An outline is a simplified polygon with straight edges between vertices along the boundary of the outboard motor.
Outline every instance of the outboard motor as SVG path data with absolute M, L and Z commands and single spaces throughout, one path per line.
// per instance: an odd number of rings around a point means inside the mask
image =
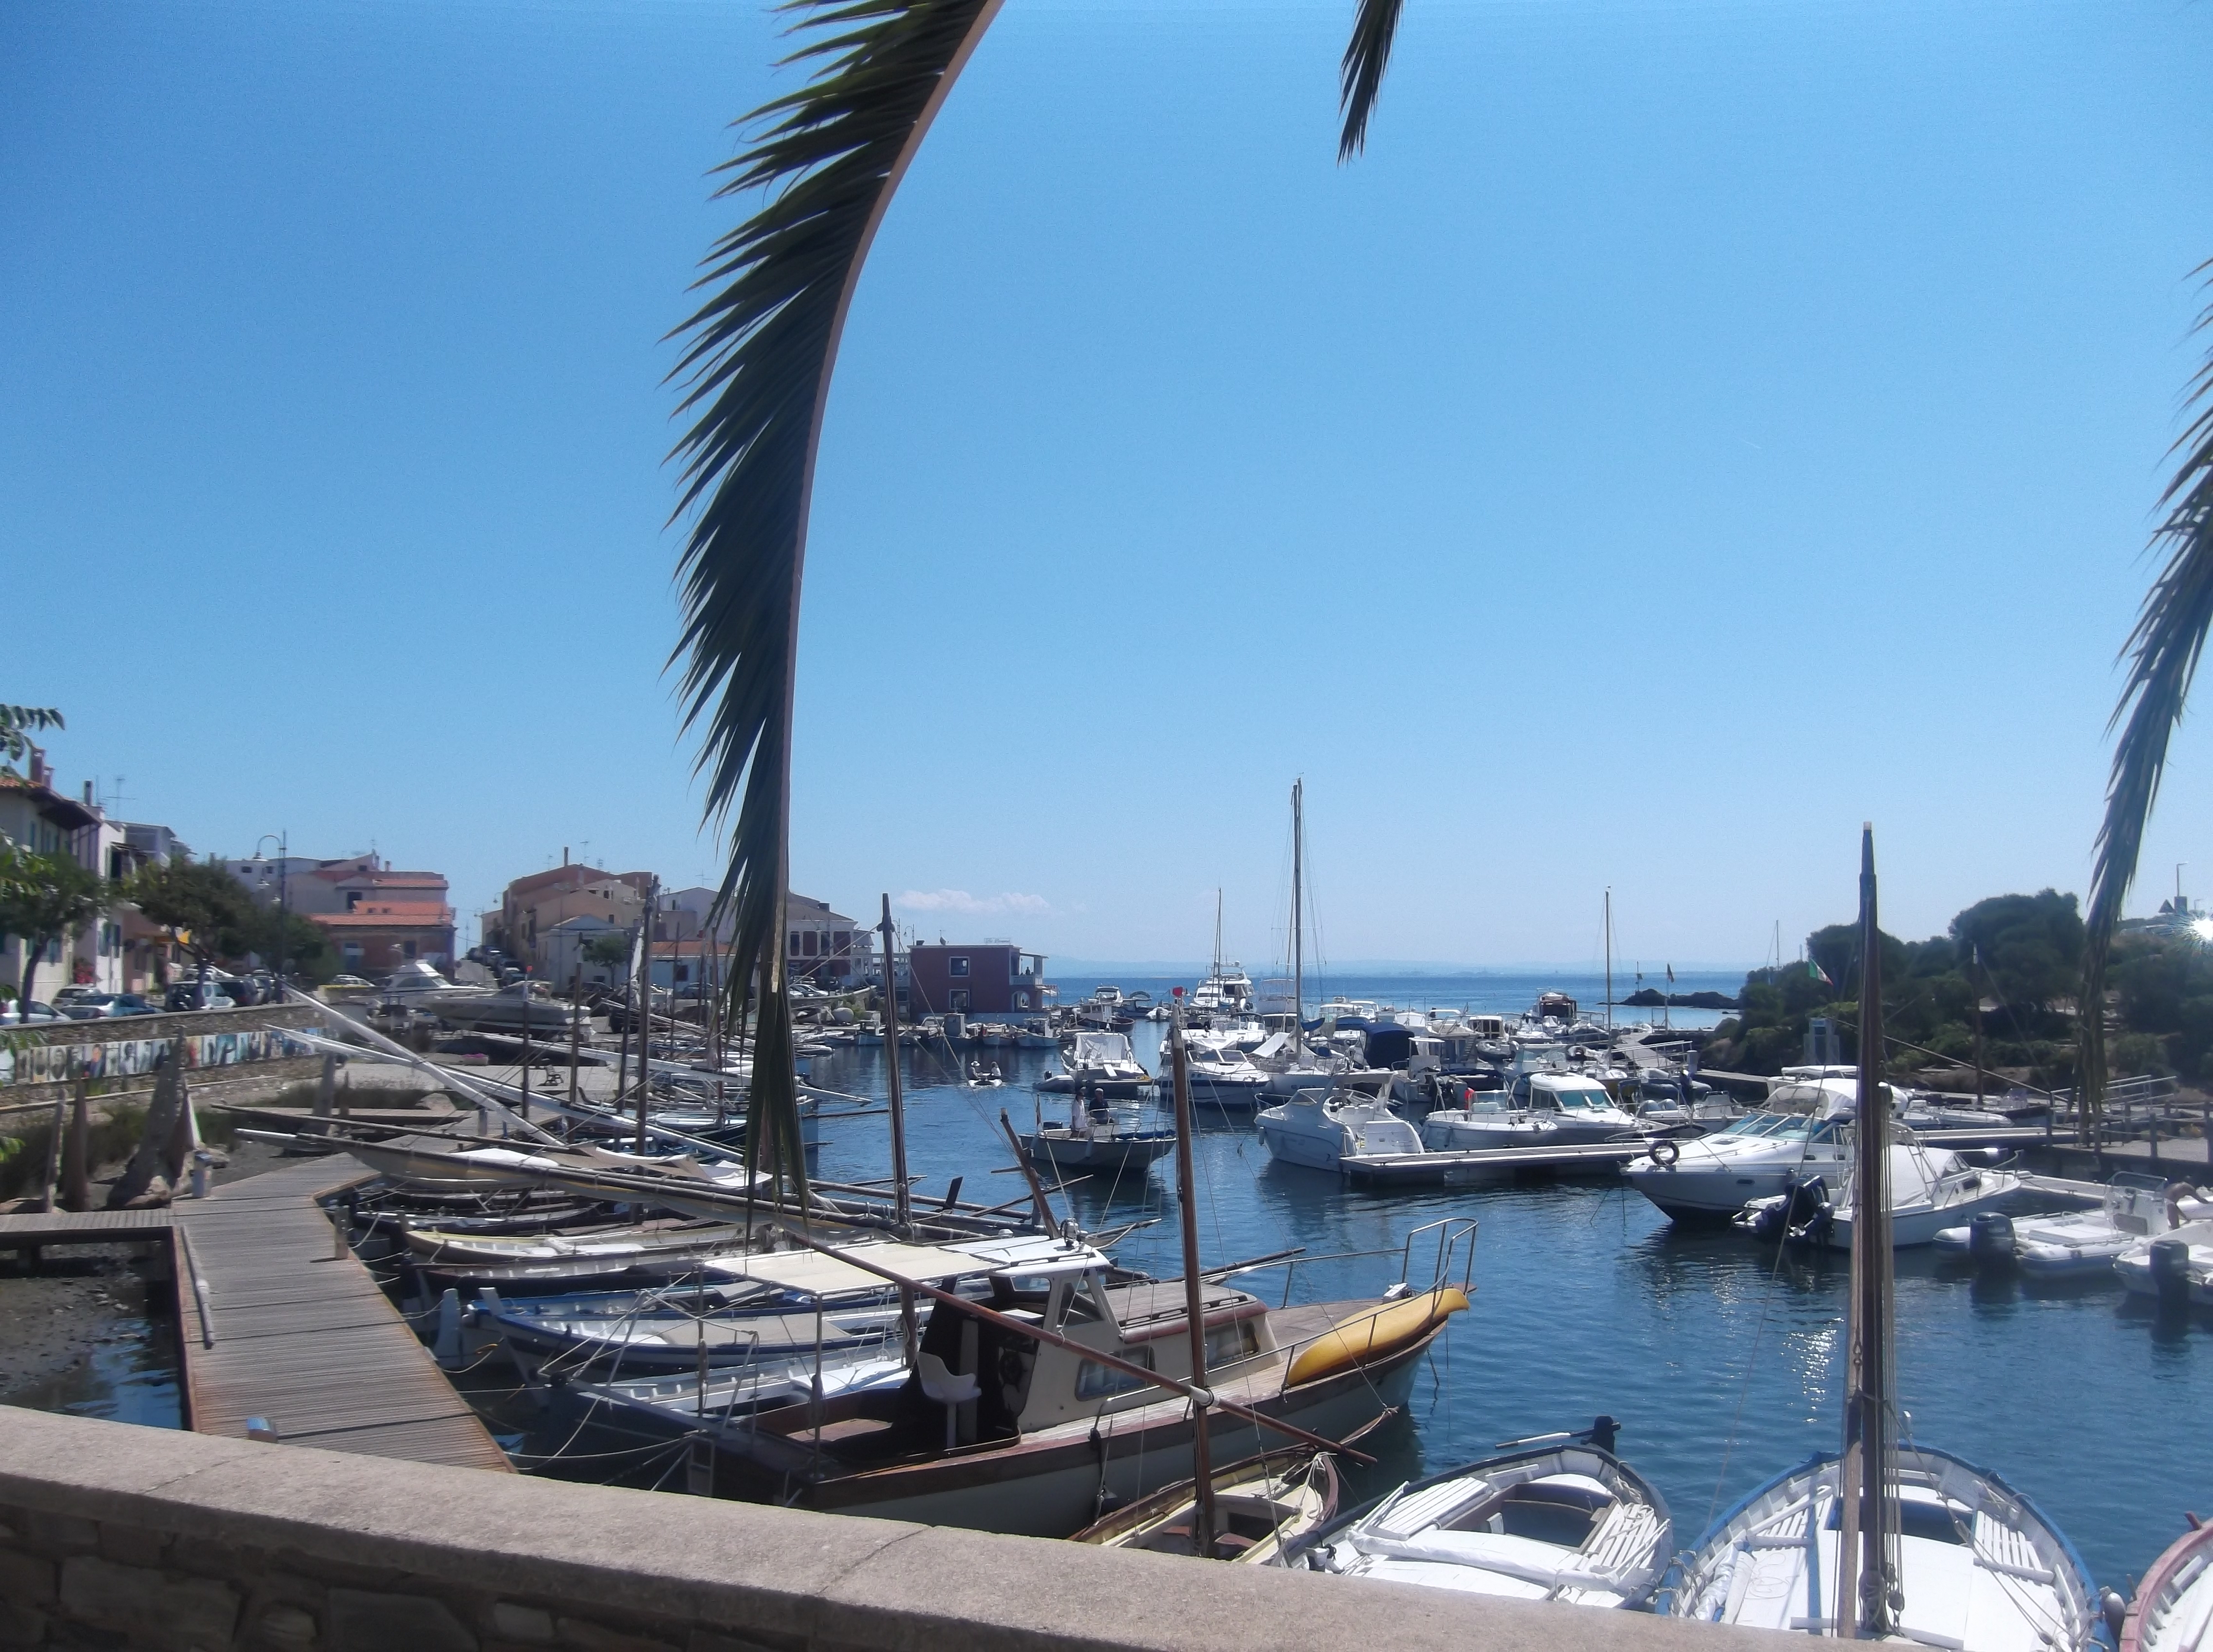
M 2014 1260 L 2015 1232 L 2011 1217 L 2004 1213 L 1988 1211 L 1973 1216 L 1970 1224 L 1968 1253 L 1975 1261 L 1984 1265 L 2009 1264 Z
M 1786 1197 L 1762 1209 L 1754 1224 L 1754 1234 L 1765 1240 L 1820 1236 L 1813 1223 L 1827 1216 L 1830 1203 L 1823 1178 L 1816 1177 L 1792 1186 Z
M 1602 1414 L 1597 1417 L 1585 1436 L 1590 1443 L 1598 1449 L 1611 1454 L 1614 1452 L 1620 1424 L 1609 1415 Z
M 2158 1299 L 2167 1305 L 2186 1304 L 2190 1299 L 2191 1285 L 2189 1246 L 2186 1241 L 2170 1238 L 2154 1241 L 2149 1250 L 2149 1271 Z

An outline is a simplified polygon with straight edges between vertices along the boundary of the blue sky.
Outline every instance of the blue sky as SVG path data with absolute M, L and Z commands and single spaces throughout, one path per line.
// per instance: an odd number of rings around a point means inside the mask
M 1986 893 L 2086 883 L 2119 647 L 2149 572 L 2141 555 L 2193 358 L 2192 268 L 2213 253 L 2212 9 L 2158 0 L 1412 0 L 1367 157 L 1334 164 L 1334 70 L 1350 5 L 1010 3 L 942 115 L 880 236 L 845 340 L 817 488 L 798 710 L 796 884 L 857 913 L 884 890 L 923 929 L 1095 958 L 1203 957 L 1222 887 L 1229 950 L 1252 962 L 1281 948 L 1289 781 L 1305 776 L 1317 902 L 1331 957 L 1586 962 L 1609 885 L 1625 954 L 1747 962 L 1851 910 L 1858 822 L 1876 821 L 1889 928 L 1922 935 Z M 793 82 L 763 9 L 718 0 L 163 3 L 0 7 L 0 590 L 8 614 L 0 697 L 68 710 L 54 760 L 206 850 L 247 853 L 259 833 L 446 870 L 465 911 L 570 850 L 692 882 L 716 868 L 674 706 L 669 345 L 698 255 L 735 210 L 707 196 L 735 117 Z M 2207 747 L 2186 728 L 2145 857 L 2148 908 L 2185 860 L 2213 890 Z

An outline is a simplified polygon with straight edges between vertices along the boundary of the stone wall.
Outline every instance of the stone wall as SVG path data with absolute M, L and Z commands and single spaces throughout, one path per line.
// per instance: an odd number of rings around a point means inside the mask
M 1651 1618 L 842 1516 L 565 1483 L 134 1427 L 0 1407 L 0 1646 L 129 1652 L 912 1652 L 939 1646 L 993 1652 L 1222 1652 L 1306 1647 L 1328 1652 L 1754 1652 L 1800 1640 Z

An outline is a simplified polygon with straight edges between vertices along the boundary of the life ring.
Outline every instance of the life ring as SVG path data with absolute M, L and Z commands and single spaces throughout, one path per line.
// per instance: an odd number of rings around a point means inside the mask
M 1673 1140 L 1663 1137 L 1655 1141 L 1650 1146 L 1649 1155 L 1655 1164 L 1661 1168 L 1673 1168 L 1680 1156 L 1680 1148 Z

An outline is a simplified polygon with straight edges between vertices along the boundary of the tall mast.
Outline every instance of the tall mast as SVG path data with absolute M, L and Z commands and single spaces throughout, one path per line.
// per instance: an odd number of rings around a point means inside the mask
M 1303 1050 L 1302 885 L 1303 881 L 1302 781 L 1295 779 L 1291 797 L 1294 830 L 1294 861 L 1292 890 L 1292 937 L 1294 960 L 1294 1056 Z
M 1221 888 L 1217 887 L 1217 903 L 1216 923 L 1215 931 L 1211 979 L 1218 984 L 1222 976 L 1222 893 Z
M 887 892 L 883 893 L 880 930 L 885 941 L 882 984 L 882 1018 L 886 1056 L 895 1222 L 901 1238 L 911 1236 L 911 1215 L 905 1146 L 895 974 L 895 927 L 889 910 Z M 901 1323 L 910 1364 L 918 1351 L 915 1292 L 904 1283 L 900 1288 Z
M 1613 991 L 1611 970 L 1611 891 L 1609 887 L 1606 889 L 1604 907 L 1606 1025 L 1610 1045 L 1613 1039 Z
M 1892 1283 L 1893 1258 L 1888 1193 L 1889 1098 L 1884 1085 L 1881 955 L 1871 826 L 1864 826 L 1862 850 L 1860 935 L 1862 958 L 1856 1141 L 1852 1198 L 1851 1287 L 1844 1448 L 1839 1490 L 1842 1503 L 1836 1624 L 1837 1634 L 1880 1639 L 1891 1632 L 1898 1583 L 1895 1564 L 1894 1425 L 1892 1409 L 1894 1369 Z
M 1173 1091 L 1176 1119 L 1177 1169 L 1187 1326 L 1192 1385 L 1198 1395 L 1209 1393 L 1203 1303 L 1204 1284 L 1199 1268 L 1192 1141 L 1194 1128 L 1183 1022 L 1182 988 L 1173 989 L 1170 1030 Z M 1192 1407 L 1194 1499 L 1192 1553 L 1199 1558 L 1214 1558 L 1215 1519 L 1207 1405 L 1195 1400 Z

